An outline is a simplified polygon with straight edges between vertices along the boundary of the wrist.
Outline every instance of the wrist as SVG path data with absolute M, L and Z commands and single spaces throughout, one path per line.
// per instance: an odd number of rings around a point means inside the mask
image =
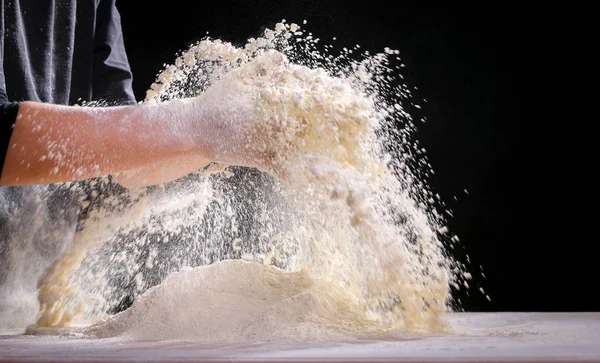
M 168 115 L 168 121 L 173 133 L 183 148 L 189 152 L 203 157 L 212 161 L 215 157 L 215 141 L 212 132 L 211 122 L 214 117 L 208 110 L 202 96 L 171 100 L 163 103 Z

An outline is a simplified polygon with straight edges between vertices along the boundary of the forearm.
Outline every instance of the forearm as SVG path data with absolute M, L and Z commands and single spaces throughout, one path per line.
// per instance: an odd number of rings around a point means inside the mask
M 119 184 L 127 188 L 136 188 L 165 183 L 206 167 L 212 161 L 205 157 L 182 157 L 166 162 L 154 163 L 150 165 L 116 174 L 112 175 Z
M 44 183 L 52 183 L 82 179 L 136 169 L 175 159 L 195 157 L 210 157 L 206 151 L 202 150 L 188 132 L 190 118 L 185 113 L 185 105 L 161 104 L 99 108 L 61 106 L 30 102 L 24 102 L 20 106 L 16 124 L 12 134 L 0 181 L 0 185 L 14 185 Z

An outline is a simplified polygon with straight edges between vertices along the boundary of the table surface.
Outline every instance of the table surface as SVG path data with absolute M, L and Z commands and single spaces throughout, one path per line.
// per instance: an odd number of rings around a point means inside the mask
M 217 362 L 230 361 L 309 362 L 541 362 L 572 362 L 589 361 L 600 362 L 600 313 L 452 313 L 450 319 L 455 331 L 442 335 L 424 336 L 398 341 L 363 341 L 348 343 L 265 344 L 209 345 L 196 342 L 172 341 L 153 342 L 145 341 L 126 341 L 114 338 L 108 339 L 80 339 L 51 336 L 0 335 L 0 361 L 29 362 L 94 362 L 98 361 L 113 362 Z

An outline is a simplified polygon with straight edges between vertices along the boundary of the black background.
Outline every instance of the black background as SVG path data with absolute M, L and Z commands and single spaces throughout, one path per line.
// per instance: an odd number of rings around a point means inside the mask
M 530 155 L 532 140 L 527 137 L 532 120 L 525 111 L 529 94 L 528 75 L 526 71 L 528 43 L 520 6 L 502 3 L 498 6 L 449 4 L 435 6 L 397 1 L 351 1 L 337 0 L 273 1 L 241 0 L 137 2 L 117 1 L 121 14 L 126 47 L 134 76 L 134 89 L 138 100 L 143 99 L 145 92 L 164 63 L 173 63 L 176 53 L 207 34 L 242 46 L 247 38 L 257 36 L 264 27 L 272 27 L 282 19 L 300 24 L 305 19 L 309 22 L 303 27 L 326 42 L 336 36 L 338 45 L 352 47 L 356 44 L 372 52 L 380 52 L 385 47 L 400 50 L 404 68 L 405 83 L 418 89 L 415 98 L 428 100 L 414 118 L 426 117 L 427 122 L 419 125 L 418 137 L 436 173 L 430 182 L 454 213 L 449 225 L 452 232 L 458 235 L 465 250 L 469 255 L 475 280 L 468 296 L 465 291 L 457 295 L 466 311 L 598 311 L 600 304 L 590 295 L 594 291 L 588 274 L 592 267 L 578 258 L 586 253 L 575 241 L 563 240 L 558 244 L 544 232 L 556 227 L 539 218 L 544 214 L 533 196 L 538 188 L 532 181 Z M 477 290 L 481 285 L 492 299 L 489 303 Z M 479 276 L 480 266 L 486 277 Z

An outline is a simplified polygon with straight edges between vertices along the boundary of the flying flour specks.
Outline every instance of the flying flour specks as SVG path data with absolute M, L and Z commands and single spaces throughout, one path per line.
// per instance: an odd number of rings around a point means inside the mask
M 190 47 L 159 75 L 147 94 L 146 103 L 194 96 L 205 91 L 215 103 L 226 90 L 242 90 L 253 97 L 243 98 L 244 108 L 255 120 L 247 153 L 272 159 L 272 171 L 285 176 L 282 184 L 261 173 L 241 168 L 219 168 L 160 187 L 148 188 L 125 196 L 126 203 L 105 203 L 86 221 L 72 250 L 40 282 L 41 313 L 37 326 L 65 327 L 74 324 L 97 322 L 80 330 L 90 337 L 126 336 L 135 339 L 270 340 L 293 336 L 297 339 L 333 339 L 374 336 L 383 337 L 409 331 L 438 331 L 448 328 L 445 318 L 451 286 L 463 277 L 445 252 L 440 237 L 444 221 L 433 204 L 433 195 L 422 179 L 428 165 L 413 137 L 414 125 L 401 104 L 410 94 L 398 81 L 398 70 L 390 65 L 398 53 L 392 50 L 355 60 L 347 49 L 337 58 L 316 49 L 319 40 L 307 35 L 295 24 L 280 23 L 241 48 L 218 40 L 206 39 Z M 106 313 L 126 296 L 138 296 L 130 309 L 111 317 Z M 196 266 L 168 276 L 184 266 Z

